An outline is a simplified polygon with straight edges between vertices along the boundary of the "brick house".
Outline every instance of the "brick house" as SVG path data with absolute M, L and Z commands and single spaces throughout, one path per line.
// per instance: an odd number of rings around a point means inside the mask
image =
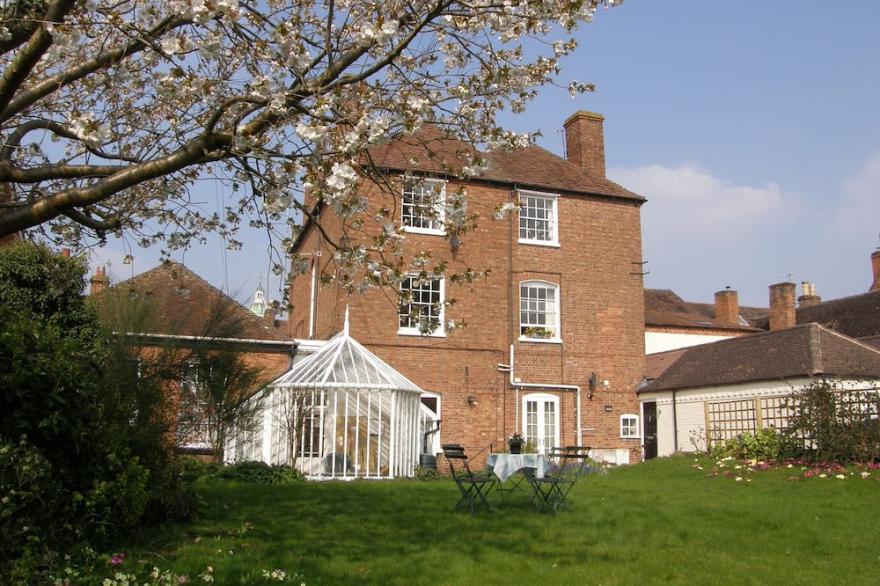
M 137 332 L 118 332 L 123 335 L 136 336 L 137 343 L 145 354 L 163 352 L 174 362 L 180 361 L 183 365 L 178 374 L 179 378 L 168 383 L 172 422 L 171 429 L 176 430 L 175 445 L 181 451 L 197 454 L 207 453 L 208 443 L 204 438 L 204 425 L 197 406 L 186 402 L 190 394 L 194 396 L 195 370 L 184 364 L 196 346 L 210 350 L 233 350 L 243 356 L 246 366 L 257 369 L 259 385 L 269 382 L 290 368 L 298 347 L 297 342 L 285 338 L 283 329 L 270 309 L 260 318 L 179 262 L 167 262 L 134 277 L 111 286 L 103 267 L 98 267 L 90 280 L 90 293 L 95 299 L 99 311 L 110 312 L 118 311 L 111 294 L 115 293 L 144 304 L 147 318 Z M 248 392 L 257 392 L 258 387 Z
M 292 279 L 288 338 L 326 339 L 341 330 L 345 307 L 350 306 L 350 335 L 427 392 L 422 397 L 423 410 L 443 422 L 428 451 L 437 451 L 442 442 L 462 443 L 473 454 L 504 449 L 506 438 L 518 431 L 542 450 L 553 445 L 589 445 L 596 456 L 615 462 L 638 461 L 641 445 L 639 406 L 635 390 L 645 377 L 644 312 L 640 207 L 646 200 L 605 178 L 603 116 L 579 111 L 565 122 L 567 160 L 534 145 L 514 152 L 481 152 L 488 168 L 478 177 L 462 180 L 459 173 L 472 149 L 430 125 L 371 152 L 373 163 L 399 185 L 397 219 L 405 228 L 405 252 L 429 251 L 433 260 L 449 262 L 449 274 L 472 268 L 489 274 L 472 282 L 452 283 L 448 279 L 404 280 L 402 305 L 382 290 L 349 296 L 338 286 L 322 286 L 322 275 L 336 276 L 333 252 L 310 221 L 294 243 L 294 251 L 311 260 L 308 270 Z M 478 227 L 459 238 L 445 235 L 442 215 L 445 198 L 462 186 L 468 191 L 468 212 L 479 215 Z M 323 227 L 331 235 L 340 228 L 331 211 L 316 205 Z M 387 205 L 388 196 L 365 184 L 364 188 L 371 206 Z M 508 201 L 519 201 L 519 210 L 498 221 L 493 212 Z M 427 320 L 437 328 L 429 335 L 422 335 L 419 325 Z M 450 322 L 467 325 L 450 331 Z

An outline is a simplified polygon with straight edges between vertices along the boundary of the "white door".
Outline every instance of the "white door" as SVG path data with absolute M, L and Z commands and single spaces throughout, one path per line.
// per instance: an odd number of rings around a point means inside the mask
M 536 445 L 539 453 L 545 453 L 554 447 L 559 447 L 559 397 L 548 394 L 531 394 L 523 396 L 523 427 L 525 440 Z

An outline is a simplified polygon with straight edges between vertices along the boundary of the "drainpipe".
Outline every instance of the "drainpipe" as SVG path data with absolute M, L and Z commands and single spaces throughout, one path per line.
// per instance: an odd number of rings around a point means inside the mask
M 678 435 L 677 420 L 676 397 L 676 390 L 672 390 L 672 405 L 673 427 L 674 453 L 678 452 Z
M 573 390 L 576 394 L 576 424 L 577 442 L 579 446 L 583 446 L 583 433 L 581 409 L 581 388 L 577 385 L 515 382 L 514 377 L 514 345 L 510 344 L 510 350 L 509 367 L 509 383 L 515 389 L 516 397 L 515 411 L 516 415 L 515 428 L 516 432 L 520 431 L 519 424 L 520 420 L 519 409 L 519 392 L 521 388 L 530 389 L 541 389 L 545 390 L 552 389 L 571 392 Z

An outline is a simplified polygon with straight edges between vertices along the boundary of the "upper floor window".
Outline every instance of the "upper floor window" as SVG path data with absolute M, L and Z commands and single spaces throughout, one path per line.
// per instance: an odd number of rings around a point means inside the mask
M 407 179 L 404 183 L 402 198 L 402 225 L 406 231 L 411 232 L 431 234 L 444 234 L 445 182 L 431 179 Z
M 558 245 L 557 195 L 530 191 L 519 191 L 520 204 L 519 219 L 519 242 L 548 245 Z
M 549 341 L 560 342 L 559 299 L 559 287 L 551 283 L 540 281 L 525 281 L 520 284 L 520 340 Z
M 415 275 L 404 278 L 401 284 L 401 291 L 399 311 L 399 334 L 444 336 L 443 322 L 444 310 L 444 279 L 436 278 L 422 279 Z
M 632 414 L 625 414 L 620 416 L 620 438 L 640 438 L 639 429 L 639 416 Z

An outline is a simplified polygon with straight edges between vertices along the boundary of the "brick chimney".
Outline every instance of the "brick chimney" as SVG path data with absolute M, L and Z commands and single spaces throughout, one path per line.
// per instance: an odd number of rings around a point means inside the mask
M 802 284 L 802 295 L 797 299 L 799 308 L 812 306 L 821 303 L 821 297 L 817 295 L 815 285 L 809 282 L 805 281 Z
M 740 326 L 739 317 L 738 292 L 727 287 L 723 290 L 715 293 L 715 319 L 718 323 L 729 326 Z
M 584 111 L 578 111 L 564 122 L 566 151 L 566 159 L 579 165 L 592 177 L 605 179 L 605 172 L 604 134 L 603 129 L 604 117 L 600 114 Z
M 105 266 L 97 266 L 94 274 L 90 279 L 90 295 L 95 295 L 100 293 L 107 287 L 109 286 L 109 278 L 105 275 Z
M 796 323 L 795 296 L 795 283 L 789 282 L 783 282 L 769 286 L 769 326 L 771 331 L 779 330 L 793 327 Z
M 268 307 L 264 312 L 263 317 L 263 321 L 265 326 L 272 328 L 274 328 L 278 326 L 277 322 L 275 318 L 275 311 L 273 307 Z
M 60 256 L 64 258 L 70 258 L 71 254 L 71 250 L 68 248 L 62 248 L 60 251 Z
M 880 290 L 880 249 L 873 251 L 871 258 L 873 277 L 873 282 L 871 287 L 868 291 L 873 291 Z

